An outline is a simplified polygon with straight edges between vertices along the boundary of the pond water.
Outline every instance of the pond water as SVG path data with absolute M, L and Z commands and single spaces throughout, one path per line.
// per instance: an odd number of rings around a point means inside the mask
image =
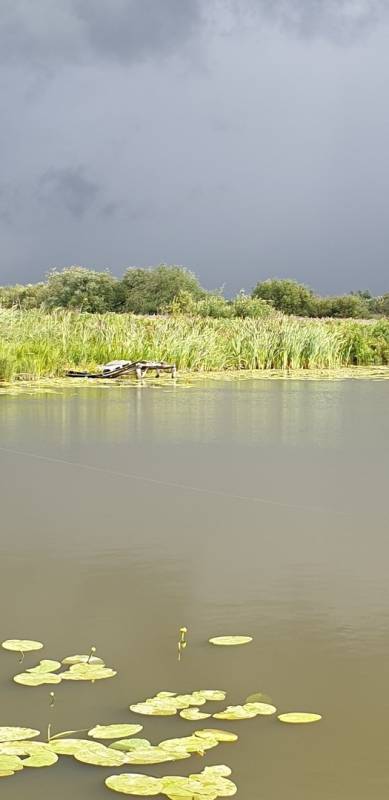
M 226 689 L 229 704 L 242 703 L 248 694 L 259 690 L 269 694 L 280 711 L 311 711 L 323 714 L 322 723 L 303 726 L 282 725 L 274 718 L 211 724 L 237 732 L 240 741 L 175 764 L 132 768 L 150 775 L 194 773 L 207 764 L 227 763 L 232 769 L 240 800 L 255 798 L 301 800 L 383 800 L 389 793 L 388 736 L 389 581 L 388 494 L 389 454 L 388 382 L 383 380 L 249 381 L 239 382 L 205 381 L 186 387 L 163 382 L 159 385 L 70 388 L 57 393 L 4 395 L 0 398 L 1 638 L 34 638 L 46 643 L 43 652 L 26 657 L 25 666 L 34 666 L 39 657 L 54 658 L 88 650 L 91 644 L 119 672 L 116 678 L 91 684 L 63 684 L 56 688 L 56 707 L 50 718 L 55 730 L 93 727 L 96 723 L 144 722 L 144 735 L 154 741 L 187 734 L 203 726 L 180 719 L 139 717 L 129 712 L 128 705 L 164 689 L 178 692 L 204 688 Z M 109 796 L 103 779 L 120 770 L 85 766 L 65 757 L 52 769 L 26 770 L 0 783 L 4 800 L 54 798 L 101 798 Z M 9 678 L 21 669 L 15 655 L 1 651 L 0 656 L 1 725 L 25 725 L 47 730 L 49 687 L 27 688 L 14 685 Z M 216 648 L 206 643 L 210 635 L 251 633 L 255 641 L 240 648 Z M 181 663 L 177 663 L 177 631 L 186 624 L 189 643 Z

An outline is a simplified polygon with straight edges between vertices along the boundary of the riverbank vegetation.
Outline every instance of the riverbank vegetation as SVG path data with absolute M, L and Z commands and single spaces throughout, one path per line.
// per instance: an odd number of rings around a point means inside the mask
M 308 287 L 293 280 L 270 279 L 259 282 L 250 293 L 241 292 L 234 298 L 226 298 L 221 290 L 214 292 L 206 291 L 193 273 L 181 267 L 162 265 L 151 269 L 129 268 L 119 280 L 108 271 L 97 271 L 79 267 L 72 267 L 59 271 L 50 272 L 45 281 L 35 284 L 0 287 L 0 308 L 41 309 L 46 311 L 58 308 L 72 309 L 92 313 L 117 312 L 115 313 L 189 315 L 216 319 L 229 318 L 261 318 L 269 316 L 275 310 L 285 314 L 313 318 L 344 318 L 365 319 L 389 316 L 389 293 L 374 298 L 368 291 L 359 291 L 339 296 L 320 296 Z
M 0 311 L 0 380 L 7 381 L 26 378 L 61 377 L 69 369 L 83 368 L 93 370 L 114 358 L 159 360 L 176 363 L 178 369 L 202 371 L 290 369 L 330 369 L 353 365 L 363 366 L 389 364 L 389 320 L 367 321 L 302 319 L 273 312 L 269 317 L 220 319 L 183 314 L 144 316 L 122 313 L 94 314 L 63 310 L 56 311 L 4 309 Z

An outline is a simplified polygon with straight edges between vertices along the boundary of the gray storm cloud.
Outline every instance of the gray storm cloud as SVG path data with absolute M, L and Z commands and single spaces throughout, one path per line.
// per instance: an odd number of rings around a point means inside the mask
M 251 287 L 257 280 L 272 275 L 297 277 L 322 291 L 341 291 L 368 286 L 377 293 L 388 288 L 389 118 L 387 103 L 389 3 L 382 0 L 112 0 L 3 0 L 0 9 L 0 154 L 0 230 L 2 238 L 0 281 L 39 280 L 49 267 L 82 263 L 119 272 L 129 264 L 182 263 L 197 271 L 206 287 L 225 285 L 228 292 Z

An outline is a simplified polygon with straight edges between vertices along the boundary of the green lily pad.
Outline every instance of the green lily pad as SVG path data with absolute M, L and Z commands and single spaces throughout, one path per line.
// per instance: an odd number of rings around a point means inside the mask
M 272 701 L 271 697 L 266 694 L 259 692 L 251 694 L 247 697 L 245 703 L 251 703 L 255 702 L 266 703 L 272 703 Z
M 96 665 L 84 663 L 71 665 L 68 670 L 61 674 L 62 680 L 83 681 L 92 681 L 109 678 L 116 676 L 117 672 L 101 665 Z
M 140 765 L 152 765 L 172 761 L 188 758 L 190 754 L 186 750 L 177 748 L 174 750 L 169 751 L 165 750 L 159 746 L 150 746 L 143 749 L 137 749 L 132 752 L 127 753 L 125 760 L 125 764 Z
M 159 747 L 166 751 L 181 749 L 185 750 L 190 753 L 201 753 L 208 749 L 218 746 L 218 740 L 214 737 L 210 735 L 203 738 L 193 735 L 184 737 L 165 740 L 159 743 Z
M 64 739 L 60 739 L 50 740 L 47 746 L 48 746 L 51 751 L 59 755 L 65 755 L 74 756 L 77 751 L 84 749 L 92 744 L 89 740 L 73 738 Z
M 202 712 L 198 708 L 192 707 L 183 709 L 179 712 L 181 717 L 187 720 L 196 721 L 208 718 L 212 715 Z
M 35 687 L 47 684 L 58 684 L 62 681 L 62 676 L 50 672 L 44 673 L 38 673 L 24 672 L 18 674 L 14 676 L 13 681 L 21 685 L 27 686 L 31 686 Z
M 14 771 L 10 770 L 0 770 L 0 778 L 7 777 L 14 775 Z
M 101 658 L 91 655 L 85 654 L 68 656 L 63 659 L 62 662 L 63 665 L 70 665 L 83 664 L 87 663 L 93 665 L 98 665 L 105 666 L 104 662 Z
M 157 716 L 172 716 L 176 715 L 177 711 L 176 706 L 162 701 L 158 703 L 145 702 L 134 704 L 129 707 L 132 712 L 144 715 Z
M 144 726 L 137 724 L 114 724 L 105 726 L 99 725 L 95 726 L 94 728 L 88 731 L 88 735 L 96 739 L 114 739 L 134 735 L 142 730 Z
M 251 642 L 253 639 L 249 636 L 217 636 L 219 637 L 214 637 L 208 640 L 212 644 L 222 646 L 233 646 L 242 645 Z
M 42 748 L 37 750 L 30 753 L 29 757 L 22 760 L 23 767 L 39 768 L 44 767 L 49 767 L 55 764 L 58 760 L 58 756 L 48 748 Z
M 23 769 L 23 765 L 21 760 L 19 756 L 4 755 L 0 755 L 0 771 L 5 771 L 14 772 L 19 771 Z
M 23 653 L 30 652 L 42 649 L 44 645 L 40 642 L 32 640 L 22 640 L 17 639 L 13 640 L 7 640 L 2 642 L 2 647 L 7 650 L 20 653 L 21 652 Z
M 149 740 L 141 738 L 134 738 L 132 739 L 124 739 L 116 741 L 109 745 L 109 748 L 115 749 L 119 750 L 123 752 L 131 752 L 139 750 L 143 750 L 148 748 L 152 746 Z
M 259 713 L 255 710 L 249 710 L 243 706 L 239 705 L 237 706 L 229 706 L 223 711 L 214 714 L 213 717 L 217 719 L 238 720 L 253 718 Z
M 22 740 L 33 738 L 39 735 L 39 731 L 34 729 L 19 727 L 0 727 L 0 742 L 14 742 Z
M 125 757 L 123 753 L 109 748 L 104 745 L 94 742 L 89 742 L 87 746 L 85 745 L 77 750 L 74 754 L 76 760 L 86 764 L 105 767 L 118 766 L 122 766 L 125 762 Z
M 201 693 L 197 692 L 190 693 L 192 694 L 178 695 L 171 701 L 176 704 L 177 709 L 182 708 L 186 708 L 192 705 L 195 706 L 202 705 L 206 703 L 206 699 Z
M 282 722 L 296 724 L 304 724 L 309 723 L 316 722 L 322 719 L 321 715 L 313 713 L 299 712 L 289 712 L 278 716 L 278 719 Z
M 277 710 L 275 706 L 270 704 L 263 703 L 257 702 L 253 702 L 251 703 L 245 703 L 243 707 L 249 711 L 255 711 L 259 715 L 271 715 L 275 714 Z
M 38 665 L 32 668 L 27 669 L 26 672 L 33 674 L 44 674 L 56 672 L 57 670 L 61 668 L 61 663 L 57 661 L 48 659 L 45 659 L 40 661 Z
M 126 774 L 110 776 L 106 779 L 105 784 L 111 790 L 121 793 L 142 796 L 151 796 L 160 794 L 163 788 L 162 781 L 156 778 L 134 773 L 132 774 Z
M 204 768 L 202 774 L 208 776 L 208 775 L 220 777 L 227 777 L 231 775 L 231 770 L 228 766 L 224 765 L 217 765 L 213 766 L 208 766 Z
M 198 694 L 202 695 L 206 701 L 224 701 L 226 697 L 226 692 L 222 690 L 199 690 Z
M 238 736 L 234 732 L 210 728 L 212 729 L 206 729 L 195 731 L 194 734 L 195 736 L 206 739 L 210 737 L 215 738 L 219 742 L 227 743 L 228 742 L 234 742 L 238 740 Z

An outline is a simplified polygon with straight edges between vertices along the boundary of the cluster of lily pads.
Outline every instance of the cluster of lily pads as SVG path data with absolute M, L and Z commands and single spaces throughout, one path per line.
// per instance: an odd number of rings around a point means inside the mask
M 95 650 L 93 646 L 89 654 L 78 654 L 65 657 L 61 662 L 56 660 L 48 659 L 41 660 L 38 665 L 14 676 L 13 680 L 17 683 L 26 686 L 57 685 L 64 680 L 77 681 L 93 681 L 114 677 L 118 672 L 106 666 L 102 659 L 94 655 Z M 43 648 L 43 643 L 31 640 L 7 640 L 2 643 L 2 647 L 7 650 L 20 653 L 22 662 L 25 653 L 39 650 Z M 64 665 L 68 668 L 59 672 Z
M 30 741 L 40 734 L 33 728 L 0 727 L 0 777 L 10 776 L 28 767 L 49 767 L 55 764 L 60 756 L 70 756 L 80 763 L 104 767 L 114 767 L 161 764 L 190 758 L 194 754 L 201 756 L 221 743 L 237 742 L 238 735 L 231 731 L 207 728 L 196 730 L 189 735 L 168 739 L 152 744 L 148 739 L 135 737 L 144 729 L 141 724 L 116 723 L 108 725 L 97 725 L 88 731 L 68 731 L 51 735 L 51 725 L 48 726 L 47 741 Z M 215 713 L 202 708 L 208 703 L 216 702 L 223 703 L 226 699 L 226 691 L 218 689 L 203 689 L 184 694 L 161 690 L 154 696 L 129 706 L 131 712 L 147 716 L 174 716 L 178 714 L 182 719 L 195 722 L 209 718 L 237 721 L 262 716 L 272 716 L 278 713 L 270 698 L 261 693 L 251 694 L 242 705 L 229 706 Z M 236 786 L 229 778 L 231 771 L 228 766 L 219 763 L 187 777 L 171 776 L 157 778 L 135 773 L 112 775 L 104 782 L 110 790 L 129 795 L 149 796 L 163 794 L 171 800 L 213 800 L 234 795 L 237 790 Z M 89 654 L 68 656 L 61 661 L 46 659 L 14 677 L 15 682 L 27 686 L 59 683 L 63 680 L 93 681 L 114 676 L 116 672 L 105 665 L 104 661 L 96 656 L 94 646 Z M 2 643 L 4 649 L 19 653 L 22 661 L 25 653 L 40 650 L 44 644 L 30 640 L 8 640 Z M 302 712 L 278 714 L 278 721 L 295 724 L 315 722 L 321 719 L 321 715 Z M 225 646 L 243 645 L 253 641 L 249 636 L 223 636 L 210 639 L 210 644 Z M 77 738 L 82 733 L 89 738 Z

